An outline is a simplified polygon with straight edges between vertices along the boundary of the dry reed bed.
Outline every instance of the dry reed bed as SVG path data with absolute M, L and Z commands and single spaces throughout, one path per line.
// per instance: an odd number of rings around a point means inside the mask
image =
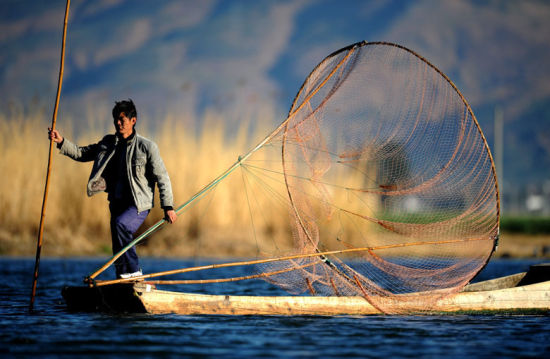
M 259 251 L 257 243 L 261 237 L 288 237 L 288 212 L 283 206 L 276 212 L 271 206 L 269 216 L 256 220 L 255 230 L 251 230 L 251 215 L 247 204 L 250 200 L 243 191 L 244 176 L 237 170 L 194 206 L 180 214 L 179 221 L 157 232 L 138 249 L 141 254 L 182 256 L 203 255 L 214 256 L 235 255 L 251 255 Z M 2 155 L 0 162 L 0 236 L 0 255 L 30 255 L 34 253 L 45 179 L 48 148 L 47 129 L 49 120 L 43 115 L 29 115 L 22 113 L 0 114 L 0 148 Z M 263 125 L 255 124 L 253 132 L 248 125 L 257 119 L 242 121 L 238 129 L 226 128 L 222 116 L 208 110 L 202 120 L 203 128 L 197 129 L 189 124 L 197 121 L 167 117 L 155 123 L 155 134 L 142 130 L 153 126 L 144 119 L 139 120 L 137 130 L 157 143 L 171 177 L 176 204 L 180 205 L 198 190 L 237 160 L 238 156 L 245 153 L 272 129 L 272 116 L 264 116 Z M 88 199 L 85 189 L 92 163 L 78 163 L 55 152 L 46 216 L 43 253 L 52 256 L 75 255 L 93 255 L 110 253 L 109 217 L 106 195 L 102 193 Z M 107 116 L 100 120 L 90 117 L 87 130 L 80 136 L 74 136 L 70 120 L 58 120 L 57 130 L 80 146 L 96 142 L 107 132 L 113 132 L 111 121 Z M 158 203 L 141 229 L 147 228 L 162 217 Z M 254 198 L 257 205 L 266 206 L 267 198 Z
M 257 153 L 246 162 L 250 169 L 238 169 L 201 200 L 181 213 L 177 224 L 166 226 L 141 244 L 138 250 L 141 255 L 168 256 L 233 256 L 278 255 L 289 250 L 292 244 L 291 223 L 284 180 L 276 174 L 281 172 L 280 148 L 275 145 Z M 177 207 L 232 164 L 271 131 L 277 121 L 269 112 L 241 120 L 237 128 L 226 126 L 226 119 L 218 113 L 207 111 L 201 120 L 166 117 L 152 124 L 140 118 L 137 129 L 142 134 L 156 141 L 171 177 Z M 0 217 L 0 255 L 34 255 L 47 163 L 48 143 L 46 130 L 49 120 L 38 112 L 26 115 L 22 112 L 14 112 L 10 115 L 0 114 Z M 46 216 L 43 254 L 53 256 L 76 255 L 105 255 L 111 253 L 108 207 L 105 193 L 88 198 L 85 189 L 92 163 L 78 163 L 55 152 Z M 358 222 L 340 215 L 336 211 L 332 217 L 334 226 L 322 229 L 321 236 L 325 243 L 337 242 L 341 236 L 348 238 L 348 243 L 358 247 L 376 244 L 383 238 L 378 227 L 370 222 Z M 97 142 L 105 134 L 113 131 L 109 117 L 88 115 L 88 130 L 79 131 L 84 135 L 74 137 L 70 119 L 58 121 L 58 128 L 66 137 L 81 145 Z M 335 208 L 342 207 L 365 214 L 365 205 L 374 213 L 378 208 L 378 198 L 365 196 L 356 201 L 350 196 L 341 194 L 332 198 Z M 332 175 L 337 182 L 345 178 L 347 188 L 358 188 L 366 185 L 365 176 L 338 168 Z M 163 217 L 158 203 L 141 229 L 147 228 Z M 347 233 L 349 228 L 360 229 L 360 236 Z M 259 176 L 256 167 L 269 170 Z M 197 129 L 190 124 L 201 122 L 203 127 Z M 155 128 L 154 134 L 142 129 Z M 374 174 L 370 173 L 366 178 L 373 178 Z

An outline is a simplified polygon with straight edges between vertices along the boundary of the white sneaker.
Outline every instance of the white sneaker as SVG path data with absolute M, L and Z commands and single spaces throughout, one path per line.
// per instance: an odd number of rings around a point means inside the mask
M 131 273 L 127 273 L 121 274 L 118 276 L 122 279 L 126 279 L 135 277 L 142 276 L 143 274 L 141 270 L 138 270 L 138 271 Z

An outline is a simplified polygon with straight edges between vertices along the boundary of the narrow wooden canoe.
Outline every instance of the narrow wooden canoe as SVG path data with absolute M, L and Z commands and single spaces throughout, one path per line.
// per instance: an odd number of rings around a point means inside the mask
M 159 290 L 146 282 L 137 282 L 98 287 L 64 287 L 62 294 L 70 310 L 121 312 L 158 314 L 172 313 L 186 315 L 220 314 L 225 315 L 368 315 L 382 314 L 362 297 L 283 296 L 246 296 L 212 295 L 184 293 Z M 545 265 L 536 274 L 536 270 L 469 285 L 461 292 L 445 298 L 438 303 L 435 313 L 531 313 L 535 312 L 550 313 L 550 281 L 547 277 L 549 266 Z

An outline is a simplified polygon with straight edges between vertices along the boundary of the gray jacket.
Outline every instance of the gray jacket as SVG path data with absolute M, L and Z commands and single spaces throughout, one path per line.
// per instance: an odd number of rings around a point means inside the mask
M 170 179 L 156 144 L 152 141 L 135 133 L 132 139 L 128 140 L 126 156 L 129 184 L 135 204 L 139 212 L 151 209 L 154 204 L 154 187 L 156 182 L 159 189 L 160 203 L 163 208 L 173 206 L 173 197 Z M 113 156 L 119 139 L 115 134 L 108 134 L 98 143 L 80 147 L 64 138 L 60 149 L 61 153 L 77 161 L 85 162 L 94 161 L 92 169 L 87 186 L 87 195 L 91 196 L 108 188 L 103 173 L 109 161 Z

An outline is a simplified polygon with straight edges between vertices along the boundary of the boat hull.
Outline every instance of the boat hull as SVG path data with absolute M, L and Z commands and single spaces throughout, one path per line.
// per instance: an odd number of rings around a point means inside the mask
M 283 296 L 248 296 L 210 295 L 175 292 L 160 290 L 144 282 L 98 287 L 67 287 L 62 291 L 69 310 L 100 311 L 135 313 L 197 315 L 316 315 L 323 316 L 346 315 L 371 315 L 383 314 L 362 297 Z M 421 314 L 466 313 L 550 313 L 550 281 L 508 288 L 460 292 L 440 300 L 429 313 L 424 312 Z

